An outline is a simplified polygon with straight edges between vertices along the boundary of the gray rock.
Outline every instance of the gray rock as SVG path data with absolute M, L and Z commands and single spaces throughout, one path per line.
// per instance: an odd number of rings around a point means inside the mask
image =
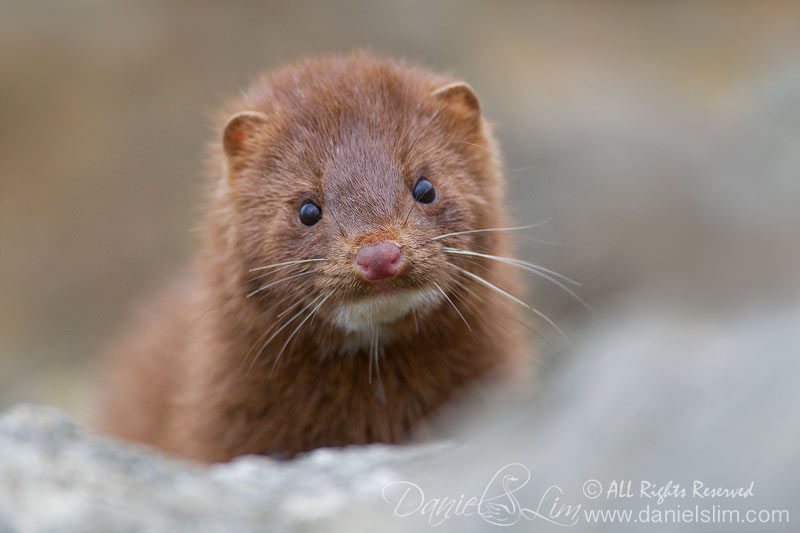
M 322 449 L 292 462 L 280 462 L 263 457 L 244 457 L 228 464 L 204 467 L 162 456 L 142 447 L 99 436 L 77 426 L 56 409 L 21 404 L 6 412 L 0 420 L 0 531 L 135 531 L 144 530 L 167 531 L 184 530 L 207 531 L 299 531 L 330 519 L 363 501 L 378 501 L 382 486 L 397 478 L 396 465 L 411 463 L 435 452 L 440 446 L 394 448 L 381 445 L 334 450 Z
M 203 467 L 164 456 L 144 448 L 102 437 L 77 426 L 55 409 L 23 405 L 7 411 L 0 419 L 0 531 L 419 531 L 432 526 L 444 531 L 492 531 L 500 523 L 519 530 L 565 530 L 563 524 L 590 531 L 605 529 L 642 530 L 642 523 L 624 525 L 586 518 L 585 512 L 599 509 L 641 512 L 707 509 L 745 511 L 785 511 L 784 523 L 741 524 L 717 517 L 718 524 L 668 520 L 658 530 L 679 531 L 736 529 L 791 531 L 798 514 L 800 459 L 800 379 L 800 307 L 797 303 L 703 315 L 669 303 L 684 298 L 673 290 L 643 292 L 609 306 L 580 333 L 543 376 L 536 393 L 524 401 L 498 397 L 462 407 L 462 423 L 446 426 L 452 439 L 446 443 L 394 447 L 381 445 L 318 450 L 292 461 L 282 462 L 263 457 L 245 457 L 223 465 Z M 697 498 L 692 491 L 695 480 L 711 487 L 742 488 L 744 496 Z M 684 495 L 668 493 L 662 502 L 641 495 L 641 481 L 653 483 L 655 489 L 678 485 L 689 492 Z M 619 497 L 619 489 L 630 483 L 631 497 Z M 593 479 L 600 493 L 586 492 Z M 484 502 L 464 506 L 472 496 Z

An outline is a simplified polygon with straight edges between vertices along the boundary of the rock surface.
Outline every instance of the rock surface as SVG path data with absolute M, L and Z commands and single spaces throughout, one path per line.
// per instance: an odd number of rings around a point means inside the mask
M 245 457 L 228 464 L 200 467 L 90 433 L 53 408 L 20 405 L 0 417 L 0 531 L 419 531 L 438 523 L 437 531 L 493 531 L 496 524 L 515 525 L 514 530 L 564 530 L 563 524 L 586 530 L 643 530 L 642 523 L 624 526 L 586 517 L 585 511 L 594 509 L 651 510 L 710 508 L 746 510 L 785 510 L 791 523 L 704 523 L 667 523 L 656 528 L 668 531 L 720 530 L 791 531 L 799 517 L 800 431 L 800 306 L 793 304 L 704 316 L 669 307 L 663 294 L 650 294 L 609 306 L 559 359 L 534 396 L 524 402 L 499 399 L 463 408 L 467 421 L 450 428 L 450 442 L 403 447 L 373 446 L 318 450 L 293 461 L 281 462 L 262 457 Z M 743 487 L 743 497 L 693 497 L 694 481 L 713 487 Z M 639 494 L 642 480 L 662 489 L 670 482 L 688 490 L 687 496 L 666 492 L 663 502 Z M 615 479 L 619 485 L 631 480 L 633 496 L 621 499 L 613 489 Z M 601 489 L 599 495 L 586 491 L 593 479 Z M 466 504 L 473 495 L 481 504 Z M 660 302 L 644 307 L 642 301 Z
M 409 463 L 434 453 L 438 446 L 396 448 L 378 445 L 337 450 L 322 449 L 292 462 L 281 462 L 262 457 L 245 457 L 231 463 L 208 468 L 161 456 L 147 449 L 95 435 L 77 426 L 58 410 L 30 405 L 20 405 L 8 411 L 0 421 L 0 530 L 126 531 L 143 529 L 165 531 L 185 530 L 220 531 L 294 531 L 323 521 L 380 495 L 382 486 L 397 478 L 396 465 Z

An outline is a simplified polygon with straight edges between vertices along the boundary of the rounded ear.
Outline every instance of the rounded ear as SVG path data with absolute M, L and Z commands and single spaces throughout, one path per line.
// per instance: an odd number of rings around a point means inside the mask
M 437 89 L 432 93 L 434 97 L 442 102 L 458 116 L 466 121 L 472 122 L 476 125 L 479 124 L 480 114 L 480 103 L 473 89 L 466 82 L 453 82 Z
M 227 123 L 224 129 L 223 138 L 223 147 L 228 157 L 232 158 L 239 155 L 251 144 L 253 140 L 268 122 L 268 117 L 262 113 L 251 111 L 244 111 L 233 116 Z

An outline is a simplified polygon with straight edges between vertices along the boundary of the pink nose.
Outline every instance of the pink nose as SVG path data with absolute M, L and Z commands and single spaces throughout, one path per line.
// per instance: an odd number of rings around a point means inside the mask
M 402 261 L 402 253 L 399 247 L 389 241 L 361 247 L 355 257 L 355 265 L 365 278 L 370 281 L 376 281 L 388 279 L 394 277 L 398 274 Z

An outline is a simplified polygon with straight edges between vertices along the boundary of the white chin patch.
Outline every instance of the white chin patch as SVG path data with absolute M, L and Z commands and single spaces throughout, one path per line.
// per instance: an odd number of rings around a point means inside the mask
M 365 332 L 370 331 L 376 326 L 394 321 L 409 314 L 414 310 L 418 310 L 438 303 L 441 297 L 440 293 L 429 290 L 404 290 L 391 294 L 370 296 L 354 302 L 340 305 L 336 311 L 335 320 L 336 324 L 348 332 Z

